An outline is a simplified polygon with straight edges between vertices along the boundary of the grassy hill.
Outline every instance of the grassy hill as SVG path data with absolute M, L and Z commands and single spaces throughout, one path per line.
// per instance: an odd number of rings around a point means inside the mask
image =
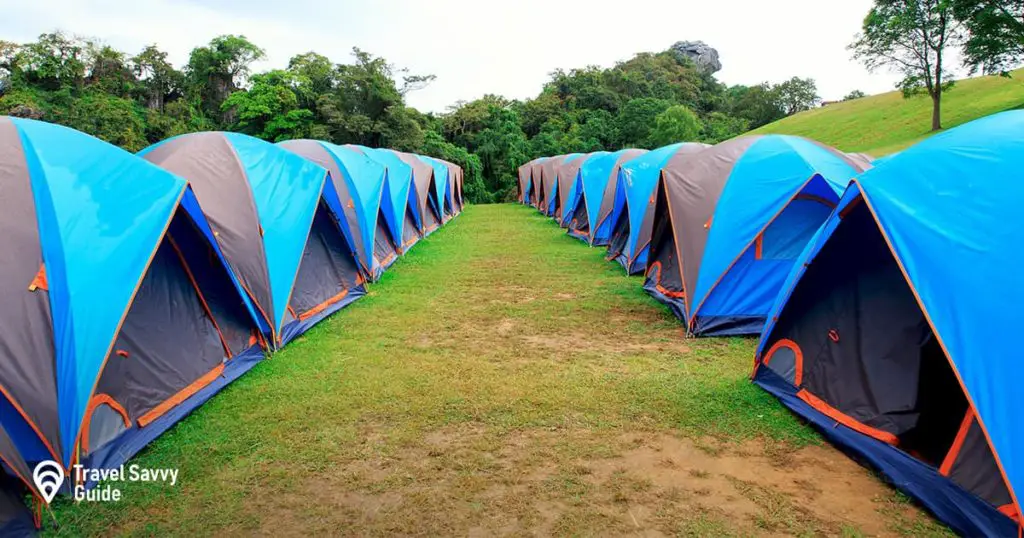
M 887 93 L 835 104 L 800 113 L 757 129 L 754 133 L 771 133 L 799 135 L 817 140 L 848 152 L 865 152 L 878 157 L 901 150 L 930 135 L 931 99 L 925 95 L 904 99 L 899 91 Z M 1024 107 L 1024 68 L 1014 72 L 1012 78 L 989 76 L 959 81 L 943 98 L 943 126 L 950 128 L 980 117 L 1007 110 Z

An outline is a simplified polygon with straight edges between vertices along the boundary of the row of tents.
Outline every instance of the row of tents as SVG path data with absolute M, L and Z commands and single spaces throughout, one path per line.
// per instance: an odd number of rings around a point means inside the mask
M 1017 486 L 1024 486 L 1024 420 L 1014 410 L 1023 356 L 1014 339 L 1024 325 L 1024 218 L 1024 111 L 1011 111 L 984 118 L 932 137 L 893 156 L 872 162 L 866 156 L 845 154 L 816 142 L 792 136 L 745 136 L 710 147 L 683 143 L 651 151 L 627 150 L 538 159 L 519 168 L 520 200 L 555 218 L 572 235 L 591 245 L 607 245 L 609 260 L 618 260 L 631 274 L 643 273 L 645 289 L 679 316 L 691 335 L 759 335 L 753 380 L 853 457 L 872 467 L 955 530 L 967 536 L 1019 536 L 1023 528 Z
M 313 325 L 364 295 L 367 285 L 418 242 L 460 213 L 463 207 L 461 167 L 442 160 L 397 151 L 302 140 L 273 144 L 238 133 L 210 132 L 183 135 L 152 146 L 135 155 L 77 131 L 38 121 L 0 117 L 0 287 L 0 486 L 0 523 L 0 536 L 32 529 L 19 493 L 27 489 L 42 507 L 42 493 L 32 480 L 36 464 L 50 460 L 67 470 L 77 463 L 91 469 L 115 469 L 197 406 Z

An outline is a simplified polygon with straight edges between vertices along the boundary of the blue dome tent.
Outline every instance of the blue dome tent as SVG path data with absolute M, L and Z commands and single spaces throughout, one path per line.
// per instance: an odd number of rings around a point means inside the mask
M 625 149 L 614 152 L 590 157 L 581 167 L 577 176 L 574 197 L 569 203 L 569 234 L 591 245 L 607 245 L 611 237 L 611 219 L 619 167 L 624 163 L 645 154 L 648 150 L 634 149 Z
M 40 500 L 30 469 L 48 459 L 67 469 L 77 463 L 96 469 L 115 469 L 207 399 L 263 359 L 261 319 L 219 245 L 214 227 L 204 216 L 192 187 L 184 180 L 108 143 L 65 127 L 24 119 L 0 117 L 0 230 L 4 256 L 0 258 L 0 426 L 0 461 Z M 10 514 L 9 506 L 0 506 L 0 518 Z
M 230 264 L 269 326 L 271 342 L 279 348 L 327 316 L 365 295 L 364 280 L 340 199 L 326 169 L 274 144 L 237 133 L 205 132 L 178 136 L 144 149 L 139 156 L 188 180 Z
M 328 170 L 339 196 L 361 265 L 368 278 L 375 280 L 399 257 L 397 243 L 392 234 L 398 223 L 391 221 L 396 218 L 390 202 L 387 168 L 358 151 L 326 142 L 310 140 L 293 140 L 279 143 L 278 145 L 306 158 Z
M 617 261 L 631 274 L 639 274 L 645 271 L 653 221 L 654 206 L 651 202 L 662 169 L 668 161 L 677 155 L 693 155 L 711 146 L 699 143 L 678 143 L 653 150 L 621 165 L 618 175 L 611 218 L 611 234 L 608 247 L 608 259 Z
M 760 334 L 765 317 L 797 255 L 827 218 L 849 180 L 862 170 L 860 162 L 838 151 L 800 137 L 776 135 L 752 135 L 731 140 L 704 150 L 697 157 L 678 153 L 664 165 L 656 190 L 645 289 L 654 297 L 669 306 L 693 335 Z
M 390 204 L 393 214 L 389 222 L 392 227 L 391 231 L 392 237 L 401 239 L 398 243 L 399 253 L 404 255 L 421 237 L 421 219 L 416 198 L 416 192 L 413 182 L 413 169 L 394 152 L 390 150 L 370 148 L 356 145 L 346 145 L 342 147 L 353 149 L 365 155 L 383 166 L 387 169 Z
M 772 309 L 756 354 L 754 381 L 822 431 L 825 437 L 880 473 L 959 533 L 969 536 L 1018 536 L 1021 532 L 1020 489 L 1024 483 L 1024 426 L 1018 410 L 1021 353 L 1015 337 L 1024 323 L 1024 293 L 1020 269 L 1023 264 L 1020 206 L 1024 203 L 1024 112 L 1014 111 L 987 117 L 934 136 L 878 164 L 854 180 L 819 233 L 801 253 Z

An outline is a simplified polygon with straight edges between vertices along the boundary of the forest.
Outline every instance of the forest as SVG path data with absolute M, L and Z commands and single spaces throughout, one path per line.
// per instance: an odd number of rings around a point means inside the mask
M 412 74 L 367 51 L 354 48 L 350 58 L 333 59 L 314 52 L 296 55 L 284 67 L 256 73 L 252 67 L 266 56 L 263 48 L 240 35 L 222 35 L 192 50 L 184 66 L 172 66 L 166 53 L 153 44 L 134 54 L 115 49 L 96 40 L 52 32 L 26 44 L 0 41 L 0 114 L 37 119 L 73 127 L 134 152 L 169 137 L 194 131 L 231 130 L 272 141 L 306 138 L 390 148 L 443 158 L 461 165 L 465 171 L 465 197 L 474 204 L 513 200 L 517 165 L 541 155 L 621 149 L 627 147 L 650 148 L 685 139 L 715 143 L 819 104 L 814 80 L 797 78 L 751 86 L 727 86 L 674 51 L 644 52 L 608 68 L 594 66 L 554 71 L 537 96 L 523 101 L 488 94 L 471 102 L 456 102 L 443 113 L 424 113 L 406 105 L 406 96 L 435 80 L 432 74 Z

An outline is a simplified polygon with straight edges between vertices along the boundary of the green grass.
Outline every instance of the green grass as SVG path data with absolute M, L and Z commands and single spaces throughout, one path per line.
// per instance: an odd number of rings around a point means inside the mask
M 685 508 L 701 495 L 650 486 L 657 473 L 635 478 L 616 473 L 604 480 L 591 470 L 664 438 L 682 439 L 708 458 L 755 446 L 782 457 L 808 445 L 820 446 L 819 437 L 748 380 L 754 344 L 752 338 L 685 340 L 679 323 L 641 290 L 641 281 L 603 259 L 604 250 L 587 248 L 528 207 L 502 205 L 468 207 L 465 214 L 420 244 L 371 287 L 368 296 L 324 322 L 236 382 L 152 444 L 132 461 L 146 466 L 180 468 L 179 485 L 130 484 L 123 489 L 124 501 L 114 504 L 56 502 L 55 514 L 64 535 L 412 534 L 621 534 L 642 524 L 657 525 L 666 533 L 758 532 L 756 517 L 743 523 L 710 509 Z M 679 475 L 703 483 L 717 478 L 704 471 Z M 901 511 L 900 525 L 917 524 L 920 514 L 907 519 Z
M 863 152 L 879 157 L 901 150 L 931 135 L 932 100 L 926 95 L 905 99 L 900 92 L 891 92 L 809 110 L 759 128 L 753 132 L 799 135 L 816 140 L 848 152 Z M 943 127 L 948 129 L 984 116 L 1024 106 L 1024 69 L 1012 73 L 1012 78 L 989 76 L 958 81 L 950 91 L 943 95 L 942 110 Z

